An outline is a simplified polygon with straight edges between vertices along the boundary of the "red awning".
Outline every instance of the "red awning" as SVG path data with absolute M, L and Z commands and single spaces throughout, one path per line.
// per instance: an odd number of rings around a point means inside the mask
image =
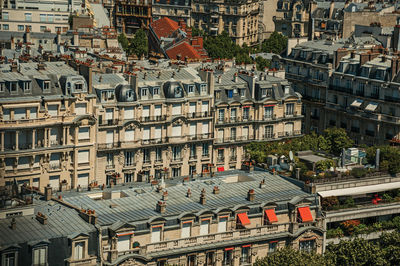
M 217 167 L 217 171 L 219 172 L 223 172 L 224 171 L 224 167 Z
M 131 235 L 133 234 L 132 230 L 131 232 L 119 233 L 115 234 L 118 236 L 116 237 Z
M 243 106 L 243 108 L 250 108 L 252 106 Z
M 278 222 L 277 216 L 276 215 L 274 209 L 266 209 L 265 212 L 266 217 L 267 217 L 269 222 L 271 223 Z
M 229 248 L 225 248 L 225 251 L 233 250 L 235 248 L 231 247 Z
M 298 209 L 302 222 L 309 222 L 313 221 L 313 218 L 310 210 L 309 207 L 299 207 Z
M 241 224 L 244 226 L 246 225 L 250 225 L 251 223 L 247 215 L 247 213 L 239 213 L 238 216 L 239 219 Z
M 276 105 L 274 104 L 268 104 L 264 105 L 264 107 L 274 107 Z
M 242 248 L 252 247 L 251 246 L 251 244 L 247 244 L 249 245 L 243 245 Z

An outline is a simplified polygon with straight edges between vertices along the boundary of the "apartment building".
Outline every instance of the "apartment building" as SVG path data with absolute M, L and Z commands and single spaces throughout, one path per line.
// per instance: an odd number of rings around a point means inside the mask
M 21 197 L 14 195 L 13 200 L 7 199 L 12 204 L 4 206 L 4 200 L 0 204 L 0 226 L 2 233 L 0 240 L 0 257 L 1 265 L 67 265 L 71 266 L 80 265 L 97 265 L 98 252 L 97 245 L 97 231 L 94 224 L 89 223 L 83 218 L 85 214 L 77 212 L 76 208 L 68 207 L 52 198 L 50 192 L 47 200 L 37 195 L 37 199 L 32 197 L 33 193 L 28 187 L 23 186 L 21 190 Z
M 32 32 L 50 32 L 55 33 L 59 31 L 66 32 L 69 28 L 69 17 L 73 12 L 80 13 L 84 12 L 83 4 L 82 1 L 77 0 L 69 1 L 63 1 L 59 0 L 47 1 L 38 0 L 34 1 L 27 1 L 19 0 L 15 1 L 11 0 L 2 1 L 0 23 L 1 27 L 1 31 L 17 31 L 24 32 L 28 29 Z
M 331 111 L 326 109 L 327 90 L 331 76 L 342 57 L 356 50 L 365 50 L 370 49 L 374 46 L 380 43 L 371 37 L 353 37 L 346 40 L 335 41 L 323 40 L 317 40 L 305 42 L 297 45 L 292 49 L 289 54 L 281 59 L 285 72 L 285 78 L 292 83 L 294 90 L 302 95 L 303 106 L 302 113 L 304 115 L 303 124 L 304 133 L 316 132 L 320 133 L 329 125 L 326 121 L 326 113 Z
M 80 187 L 85 188 L 94 180 L 96 121 L 93 107 L 96 100 L 95 95 L 91 94 L 90 67 L 83 64 L 80 68 L 84 76 L 80 75 L 70 67 L 63 62 L 20 63 L 1 64 L 0 83 L 0 105 L 1 111 L 0 134 L 0 158 L 1 164 L 0 177 L 0 186 L 9 186 L 15 182 L 21 185 L 25 182 L 30 186 L 43 190 L 43 188 L 49 185 L 55 190 L 62 190 Z
M 375 48 L 368 52 L 351 53 L 341 59 L 333 73 L 329 83 L 326 109 L 328 114 L 325 122 L 328 125 L 341 127 L 347 130 L 349 135 L 356 143 L 369 145 L 386 144 L 390 142 L 398 142 L 400 130 L 399 123 L 400 119 L 399 106 L 399 89 L 400 85 L 398 76 L 400 63 L 398 59 L 397 55 L 388 55 L 384 49 L 379 49 Z
M 153 21 L 166 17 L 171 19 L 177 22 L 183 20 L 186 25 L 191 25 L 191 1 L 187 0 L 179 0 L 175 1 L 163 0 L 153 0 L 152 5 L 152 13 Z
M 115 17 L 114 24 L 118 33 L 125 33 L 129 37 L 133 37 L 134 34 L 139 28 L 148 29 L 152 19 L 152 0 L 126 1 L 119 0 L 115 0 L 115 9 L 114 7 Z
M 114 177 L 118 176 L 122 179 L 117 182 L 149 181 L 155 178 L 180 176 L 200 173 L 212 163 L 212 145 L 213 137 L 212 128 L 213 86 L 211 82 L 212 72 L 202 76 L 198 75 L 194 69 L 182 68 L 182 69 L 139 72 L 128 75 L 129 84 L 107 82 L 107 77 L 103 75 L 94 78 L 95 82 L 101 79 L 99 86 L 95 85 L 100 107 L 98 114 L 97 176 L 105 176 L 106 183 L 115 182 Z M 103 84 L 109 84 L 106 88 Z
M 310 0 L 299 0 L 293 1 L 285 0 L 281 0 L 277 2 L 277 8 L 276 13 L 273 19 L 275 24 L 275 31 L 276 31 L 290 38 L 294 38 L 307 37 L 308 33 L 310 10 Z
M 192 17 L 191 26 L 205 31 L 212 35 L 220 34 L 224 31 L 228 33 L 235 42 L 237 44 L 241 46 L 245 43 L 248 45 L 255 45 L 258 41 L 258 28 L 260 8 L 260 4 L 258 0 L 228 1 L 218 0 L 211 3 L 209 1 L 195 0 L 192 3 Z
M 274 141 L 301 136 L 301 122 L 302 118 L 301 111 L 302 107 L 301 96 L 293 90 L 291 86 L 286 80 L 268 75 L 264 72 L 238 70 L 233 68 L 225 71 L 215 71 L 215 83 L 214 94 L 215 98 L 214 119 L 214 163 L 218 171 L 222 171 L 226 169 L 239 169 L 246 155 L 245 147 L 248 143 L 256 141 Z
M 67 203 L 87 209 L 95 210 L 96 221 L 102 233 L 99 237 L 101 258 L 104 263 L 123 265 L 165 265 L 169 264 L 190 265 L 250 265 L 255 262 L 256 258 L 265 256 L 280 248 L 290 246 L 298 250 L 322 252 L 323 241 L 322 220 L 318 211 L 318 202 L 313 195 L 303 192 L 300 188 L 280 177 L 264 172 L 246 173 L 242 171 L 229 171 L 210 179 L 184 182 L 184 186 L 171 183 L 161 184 L 152 187 L 143 186 L 136 189 L 120 188 L 104 191 L 94 191 L 76 196 L 64 193 L 63 198 Z

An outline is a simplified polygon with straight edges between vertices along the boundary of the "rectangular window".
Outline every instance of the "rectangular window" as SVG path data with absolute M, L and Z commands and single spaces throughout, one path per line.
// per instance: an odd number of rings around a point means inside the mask
M 9 24 L 3 24 L 3 30 L 9 30 Z
M 228 217 L 221 217 L 219 218 L 218 227 L 218 233 L 225 232 L 226 232 L 227 228 L 227 225 Z
M 273 136 L 273 126 L 271 125 L 269 126 L 265 126 L 265 133 L 264 131 L 265 135 L 264 138 L 272 138 Z
M 264 109 L 264 119 L 271 119 L 273 115 L 273 111 L 274 107 L 272 106 L 265 106 Z
M 124 116 L 125 120 L 135 119 L 134 118 L 134 108 L 132 107 L 125 107 L 124 112 Z
M 299 243 L 299 247 L 300 251 L 310 252 L 314 251 L 315 247 L 315 239 L 311 240 L 309 240 L 301 241 Z
M 46 251 L 46 247 L 41 247 L 43 248 L 35 248 L 33 251 L 33 265 L 36 266 L 42 266 L 47 265 L 47 258 Z
M 45 32 L 47 28 L 45 27 L 47 26 L 40 26 L 40 32 Z
M 135 155 L 134 152 L 130 151 L 132 152 L 125 152 L 125 166 L 130 166 L 134 164 L 134 159 Z
M 209 154 L 209 147 L 208 143 L 203 143 L 202 146 L 202 155 L 204 156 L 208 156 Z
M 191 235 L 191 230 L 192 222 L 190 221 L 186 221 L 188 222 L 183 222 L 181 230 L 181 238 L 189 238 Z
M 240 259 L 241 263 L 250 263 L 250 247 L 248 246 L 243 246 L 241 250 L 241 257 Z
M 210 219 L 203 219 L 201 220 L 200 229 L 200 235 L 208 235 L 209 233 L 209 231 Z
M 194 93 L 194 85 L 189 85 L 188 88 L 188 93 Z
M 159 95 L 159 92 L 160 88 L 158 87 L 154 87 L 153 90 L 153 95 Z
M 172 109 L 172 115 L 181 115 L 181 104 L 173 104 Z
M 79 242 L 75 243 L 74 250 L 74 258 L 75 260 L 79 260 L 84 258 L 84 248 L 85 244 L 82 240 L 82 242 Z
M 46 17 L 47 19 L 46 15 L 47 14 L 40 14 L 40 22 L 46 22 Z
M 9 20 L 9 13 L 7 12 L 2 12 L 2 19 L 5 20 Z
M 290 104 L 286 104 L 286 109 L 285 114 L 288 115 L 293 115 L 294 111 L 294 104 L 292 103 L 288 103 Z
M 152 227 L 151 238 L 151 243 L 161 242 L 159 241 L 161 241 L 161 237 L 162 227 L 160 226 L 154 226 Z
M 88 163 L 89 161 L 89 150 L 80 150 L 82 151 L 78 151 L 78 163 Z
M 32 13 L 25 13 L 25 21 L 30 21 L 28 22 L 32 21 Z
M 219 109 L 218 115 L 218 119 L 221 123 L 222 122 L 224 121 L 225 111 L 224 109 Z
M 78 140 L 86 140 L 90 139 L 90 133 L 89 135 L 90 129 L 90 127 L 80 127 L 78 131 Z
M 25 28 L 24 25 L 19 25 L 17 26 L 18 30 L 19 31 L 24 31 Z
M 75 111 L 76 115 L 84 115 L 86 114 L 86 110 L 87 108 L 86 103 L 76 103 L 75 106 Z M 107 113 L 106 116 L 107 118 Z
M 278 242 L 276 241 L 272 241 L 274 242 L 270 242 L 269 245 L 268 249 L 268 253 L 273 253 L 277 250 L 277 246 Z
M 3 252 L 2 259 L 3 263 L 2 265 L 4 264 L 6 266 L 13 266 L 17 265 L 16 262 L 16 252 L 9 252 L 11 253 L 6 253 L 4 254 Z

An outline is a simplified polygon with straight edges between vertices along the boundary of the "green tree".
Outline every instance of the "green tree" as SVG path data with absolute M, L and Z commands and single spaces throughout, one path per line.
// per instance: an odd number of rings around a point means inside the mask
M 139 58 L 140 58 L 148 53 L 148 39 L 146 33 L 143 29 L 139 29 L 135 34 L 133 39 L 132 39 L 130 44 L 129 47 L 134 54 Z
M 273 32 L 269 38 L 263 41 L 262 46 L 261 44 L 261 49 L 263 52 L 270 53 L 280 54 L 286 49 L 287 45 L 287 37 L 286 37 L 281 34 L 277 32 Z
M 326 140 L 329 147 L 328 153 L 329 152 L 335 155 L 340 155 L 342 151 L 342 148 L 348 148 L 352 146 L 353 145 L 353 141 L 349 138 L 345 130 L 341 128 L 329 128 L 324 131 L 324 136 Z
M 326 259 L 335 265 L 385 265 L 387 264 L 382 251 L 379 246 L 373 243 L 363 239 L 357 238 L 351 241 L 340 241 L 340 243 L 336 245 L 328 245 L 327 250 L 325 256 Z
M 127 51 L 129 47 L 129 41 L 125 34 L 123 33 L 121 33 L 118 37 L 118 41 L 121 45 L 124 50 Z
M 262 71 L 264 71 L 267 67 L 269 68 L 271 64 L 271 60 L 265 59 L 263 57 L 259 56 L 257 58 L 256 56 L 255 63 L 256 61 L 257 70 Z
M 379 244 L 383 249 L 383 255 L 388 264 L 393 265 L 400 265 L 400 234 L 398 231 L 391 233 L 386 233 L 382 234 L 379 240 Z
M 284 248 L 268 256 L 261 259 L 257 259 L 253 266 L 275 266 L 279 265 L 302 266 L 319 266 L 328 265 L 327 261 L 325 260 L 323 256 L 312 252 L 311 253 L 307 252 L 303 252 L 289 248 Z

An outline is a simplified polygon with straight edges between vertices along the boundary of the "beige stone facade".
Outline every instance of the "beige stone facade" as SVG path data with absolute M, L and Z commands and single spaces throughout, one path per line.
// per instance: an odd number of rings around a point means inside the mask
M 91 94 L 85 79 L 62 62 L 48 62 L 43 64 L 31 63 L 21 63 L 19 67 L 13 64 L 3 65 L 2 70 L 11 72 L 2 72 L 1 76 L 2 96 L 0 97 L 2 118 L 0 126 L 1 145 L 0 158 L 1 162 L 0 179 L 0 186 L 11 185 L 15 180 L 20 186 L 24 183 L 42 189 L 49 185 L 55 190 L 86 187 L 94 180 L 95 150 L 95 141 L 96 131 L 94 111 L 95 96 Z M 61 93 L 63 88 L 66 93 Z
M 276 16 L 274 18 L 275 27 L 275 31 L 276 31 L 290 38 L 297 38 L 304 37 L 308 36 L 309 12 L 310 4 L 309 6 L 309 1 L 305 0 L 290 1 L 286 0 L 280 0 L 277 4 Z
M 258 28 L 260 9 L 260 4 L 258 0 L 246 0 L 235 2 L 221 0 L 215 1 L 211 4 L 209 2 L 201 0 L 192 1 L 192 26 L 205 31 L 212 35 L 220 34 L 224 31 L 228 33 L 236 43 L 241 46 L 245 43 L 248 45 L 252 45 L 257 44 L 259 36 Z

